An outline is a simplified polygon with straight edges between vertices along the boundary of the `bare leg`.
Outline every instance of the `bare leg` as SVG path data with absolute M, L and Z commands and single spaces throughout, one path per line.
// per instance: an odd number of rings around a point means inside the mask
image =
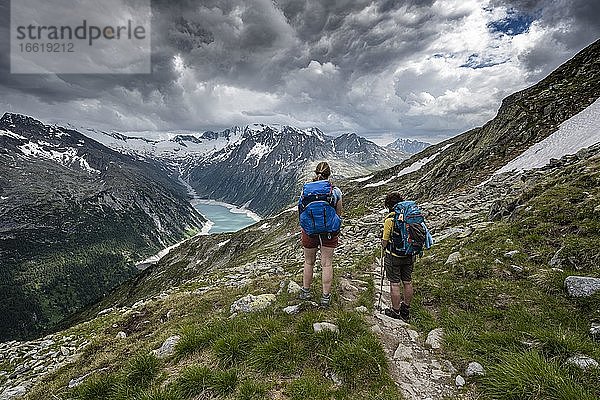
M 403 281 L 404 294 L 403 298 L 404 296 L 403 302 L 407 305 L 409 306 L 412 300 L 413 296 L 413 289 L 412 282 L 410 281 Z
M 400 290 L 400 283 L 394 283 L 390 282 L 390 295 L 391 299 L 392 307 L 395 310 L 399 310 L 400 308 L 401 295 Z
M 333 275 L 333 268 L 332 263 L 334 248 L 325 247 L 321 247 L 321 254 L 322 276 L 323 290 L 323 294 L 330 294 L 332 285 Z
M 303 277 L 303 287 L 307 289 L 310 288 L 312 282 L 313 276 L 313 271 L 316 259 L 317 248 L 311 249 L 303 248 L 304 254 Z

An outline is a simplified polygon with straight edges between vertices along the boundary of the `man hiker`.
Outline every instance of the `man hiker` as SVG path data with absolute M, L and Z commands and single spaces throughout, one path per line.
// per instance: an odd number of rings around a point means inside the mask
M 421 212 L 414 202 L 404 200 L 401 194 L 397 192 L 392 192 L 385 197 L 385 204 L 389 212 L 384 221 L 384 226 L 381 244 L 385 253 L 383 262 L 386 276 L 389 282 L 392 307 L 384 310 L 385 315 L 397 319 L 408 321 L 410 317 L 409 308 L 413 297 L 412 272 L 416 255 L 421 255 L 423 248 L 428 248 L 434 243 L 425 225 Z M 403 287 L 403 299 L 400 290 L 401 283 Z

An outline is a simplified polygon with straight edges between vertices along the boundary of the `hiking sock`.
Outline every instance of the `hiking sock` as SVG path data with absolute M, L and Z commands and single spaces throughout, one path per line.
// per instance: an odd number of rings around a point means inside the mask
M 299 297 L 300 299 L 305 300 L 309 299 L 312 297 L 311 293 L 310 288 L 306 288 L 302 287 L 301 290 Z
M 324 306 L 329 306 L 331 301 L 331 294 L 325 294 L 325 292 L 322 296 L 321 301 L 321 305 Z

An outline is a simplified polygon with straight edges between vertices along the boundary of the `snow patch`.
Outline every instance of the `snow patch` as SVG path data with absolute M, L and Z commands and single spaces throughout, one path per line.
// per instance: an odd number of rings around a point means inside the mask
M 573 154 L 580 150 L 591 146 L 600 142 L 600 99 L 597 99 L 595 102 L 579 113 L 562 123 L 557 131 L 543 140 L 533 145 L 520 155 L 494 173 L 495 175 L 507 172 L 520 172 L 542 167 L 548 164 L 551 159 L 559 159 L 566 155 Z
M 244 162 L 248 160 L 248 159 L 252 157 L 256 157 L 256 165 L 258 165 L 260 161 L 264 156 L 269 154 L 272 150 L 270 147 L 261 143 L 256 143 L 253 148 L 249 151 L 244 160 Z
M 0 136 L 5 136 L 16 139 L 23 140 L 27 140 L 27 138 L 13 132 L 4 130 L 0 130 Z
M 217 248 L 218 246 L 219 248 L 224 246 L 225 245 L 230 242 L 230 239 L 228 239 L 224 241 L 217 244 Z
M 91 167 L 86 159 L 82 156 L 77 156 L 77 149 L 73 148 L 67 148 L 62 151 L 45 149 L 37 143 L 29 142 L 17 147 L 26 157 L 39 157 L 48 159 L 59 163 L 65 166 L 70 167 L 78 165 L 80 169 L 84 170 L 90 173 L 100 173 L 100 171 Z
M 409 166 L 404 168 L 395 175 L 388 179 L 384 180 L 374 183 L 365 185 L 364 188 L 372 187 L 376 187 L 384 185 L 399 177 L 418 171 L 424 166 L 439 156 L 443 151 L 447 149 L 455 143 L 451 143 L 444 146 L 437 152 L 430 156 L 416 161 Z
M 369 176 L 358 178 L 350 180 L 350 182 L 359 182 L 359 183 L 367 181 L 374 177 L 372 176 L 374 175 L 369 175 Z

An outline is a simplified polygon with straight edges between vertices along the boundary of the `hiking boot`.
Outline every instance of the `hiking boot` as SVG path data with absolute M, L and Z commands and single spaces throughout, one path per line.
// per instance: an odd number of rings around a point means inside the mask
M 312 295 L 310 289 L 309 289 L 302 287 L 299 295 L 299 299 L 302 300 L 308 300 L 312 298 Z
M 323 307 L 329 307 L 329 306 L 331 302 L 331 294 L 326 294 L 328 295 L 323 294 L 321 298 L 320 305 Z
M 395 310 L 392 308 L 387 308 L 384 310 L 384 314 L 389 317 L 396 319 L 402 319 L 400 315 L 400 312 Z
M 409 306 L 406 304 L 402 302 L 400 308 L 399 314 L 402 319 L 406 322 L 408 322 L 410 318 Z

